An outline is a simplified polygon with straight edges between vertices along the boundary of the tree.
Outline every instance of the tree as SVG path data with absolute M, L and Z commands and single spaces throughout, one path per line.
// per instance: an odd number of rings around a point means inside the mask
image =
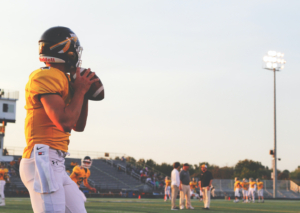
M 210 170 L 214 179 L 232 179 L 234 175 L 234 171 L 233 167 L 224 167 L 220 168 L 217 166 L 214 167 L 214 168 Z
M 136 162 L 135 158 L 129 156 L 126 158 L 126 162 L 133 164 L 137 163 Z
M 156 166 L 156 162 L 151 159 L 149 159 L 146 161 L 146 165 L 153 168 Z
M 291 171 L 289 175 L 290 179 L 291 179 L 295 181 L 296 180 L 298 180 L 299 182 L 300 178 L 300 168 L 297 169 L 292 172 Z
M 137 162 L 138 165 L 144 166 L 145 164 L 145 160 L 143 159 L 139 159 Z
M 172 169 L 173 171 L 173 166 L 169 164 L 165 163 L 160 164 L 162 165 L 157 164 L 154 169 L 161 172 L 162 173 L 168 176 L 172 175 L 171 174 Z
M 278 179 L 281 180 L 288 180 L 289 178 L 290 172 L 287 170 L 282 171 L 284 172 L 279 172 L 278 175 Z
M 271 170 L 269 170 L 259 162 L 257 162 L 250 160 L 246 159 L 242 161 L 239 161 L 236 165 L 234 169 L 235 169 L 234 175 L 235 177 L 244 178 L 249 178 L 251 177 L 255 179 L 257 178 L 264 179 L 270 179 L 271 174 Z

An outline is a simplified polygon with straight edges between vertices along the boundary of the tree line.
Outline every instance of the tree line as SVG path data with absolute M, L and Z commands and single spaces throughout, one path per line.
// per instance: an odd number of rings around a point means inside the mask
M 259 178 L 263 180 L 270 180 L 273 169 L 268 167 L 261 164 L 261 162 L 246 159 L 238 162 L 235 166 L 231 167 L 226 166 L 224 167 L 220 167 L 216 165 L 210 164 L 207 162 L 201 162 L 198 164 L 191 165 L 189 170 L 191 177 L 199 177 L 201 173 L 201 169 L 200 168 L 202 164 L 206 164 L 208 166 L 208 170 L 212 172 L 214 179 L 233 179 L 236 177 L 243 178 L 247 178 L 247 179 L 251 177 L 255 179 Z M 148 167 L 160 172 L 164 174 L 169 176 L 173 168 L 172 164 L 165 163 L 157 164 L 154 160 L 150 159 L 147 160 L 143 159 L 136 160 L 132 157 L 126 157 L 127 162 L 144 167 Z M 278 180 L 289 180 L 300 181 L 300 165 L 298 168 L 291 172 L 287 170 L 280 171 L 279 169 L 277 172 L 278 176 Z

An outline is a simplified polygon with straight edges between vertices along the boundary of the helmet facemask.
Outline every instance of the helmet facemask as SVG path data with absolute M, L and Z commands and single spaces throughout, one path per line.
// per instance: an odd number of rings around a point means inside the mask
M 82 161 L 82 162 L 81 166 L 85 168 L 90 168 L 92 164 L 92 159 L 91 161 L 90 157 L 85 157 Z

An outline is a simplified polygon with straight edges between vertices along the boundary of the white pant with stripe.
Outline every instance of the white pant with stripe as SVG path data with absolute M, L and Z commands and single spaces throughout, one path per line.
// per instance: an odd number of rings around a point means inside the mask
M 59 184 L 59 189 L 53 193 L 49 194 L 45 194 L 39 193 L 34 190 L 35 164 L 35 159 L 32 157 L 28 159 L 24 158 L 21 160 L 20 167 L 20 173 L 21 179 L 24 184 L 28 190 L 30 195 L 31 202 L 34 213 L 87 213 L 84 204 L 84 200 L 81 192 L 75 182 L 70 179 L 65 170 L 64 164 L 65 160 L 58 150 L 50 149 L 49 152 L 49 156 L 54 174 L 55 181 Z

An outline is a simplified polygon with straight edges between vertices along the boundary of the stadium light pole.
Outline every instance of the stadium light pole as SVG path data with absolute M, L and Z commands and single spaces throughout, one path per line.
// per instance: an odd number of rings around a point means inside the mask
M 283 58 L 284 54 L 279 52 L 273 51 L 268 51 L 267 55 L 263 57 L 263 68 L 269 70 L 273 71 L 274 75 L 274 147 L 273 152 L 269 153 L 274 155 L 273 156 L 273 198 L 277 198 L 277 150 L 276 146 L 277 142 L 276 127 L 276 71 L 279 71 L 283 69 L 286 62 Z

